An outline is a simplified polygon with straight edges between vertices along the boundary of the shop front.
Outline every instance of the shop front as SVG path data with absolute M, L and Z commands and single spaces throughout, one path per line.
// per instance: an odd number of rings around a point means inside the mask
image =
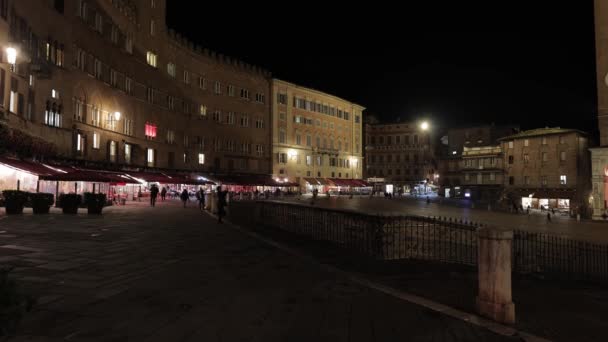
M 525 190 L 521 189 L 514 195 L 519 199 L 514 202 L 526 211 L 526 209 L 549 210 L 555 210 L 563 212 L 570 212 L 577 209 L 576 199 L 577 193 L 575 189 L 529 189 Z

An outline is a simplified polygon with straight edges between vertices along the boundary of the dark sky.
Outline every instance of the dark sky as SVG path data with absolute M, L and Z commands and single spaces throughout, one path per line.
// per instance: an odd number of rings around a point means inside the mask
M 328 7 L 328 2 L 307 2 L 297 6 L 262 2 L 255 6 L 245 6 L 232 2 L 221 4 L 205 3 L 205 8 L 196 8 L 193 1 L 168 0 L 168 25 L 203 46 L 269 69 L 275 77 L 327 92 L 361 104 L 384 121 L 430 118 L 435 126 L 444 127 L 482 123 L 516 123 L 524 129 L 548 126 L 570 127 L 585 130 L 595 135 L 596 125 L 595 62 L 593 20 L 593 0 L 504 2 L 513 6 L 499 6 L 490 1 L 484 6 L 462 5 L 442 6 L 440 1 L 425 1 L 433 5 L 403 5 L 399 8 L 392 4 L 364 2 L 365 6 L 351 3 L 348 11 Z

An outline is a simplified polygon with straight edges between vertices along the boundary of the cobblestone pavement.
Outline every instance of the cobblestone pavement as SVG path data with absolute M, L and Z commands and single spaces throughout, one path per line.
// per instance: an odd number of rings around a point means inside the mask
M 52 214 L 40 216 L 27 213 L 22 216 L 7 217 L 0 210 L 0 265 L 15 265 L 13 274 L 26 291 L 39 297 L 34 311 L 28 314 L 17 335 L 9 341 L 504 341 L 516 339 L 496 335 L 485 329 L 417 306 L 351 282 L 337 273 L 325 270 L 315 263 L 301 259 L 269 246 L 227 225 L 220 225 L 193 207 L 182 209 L 177 203 L 160 203 L 155 209 L 137 203 L 122 207 L 106 208 L 103 216 L 89 216 L 82 212 L 75 216 L 62 215 L 54 209 Z
M 551 222 L 547 221 L 546 215 L 534 214 L 528 215 L 499 212 L 480 209 L 462 208 L 434 203 L 427 204 L 426 202 L 412 199 L 405 199 L 376 197 L 372 198 L 356 196 L 351 199 L 347 197 L 334 197 L 328 198 L 317 198 L 315 205 L 322 207 L 353 210 L 373 214 L 383 214 L 433 216 L 447 217 L 493 225 L 500 228 L 511 229 L 518 229 L 532 232 L 560 234 L 574 238 L 593 242 L 608 243 L 608 222 L 578 221 L 568 217 L 554 215 Z M 282 200 L 310 205 L 311 200 L 308 196 L 300 200 L 296 198 L 286 198 Z

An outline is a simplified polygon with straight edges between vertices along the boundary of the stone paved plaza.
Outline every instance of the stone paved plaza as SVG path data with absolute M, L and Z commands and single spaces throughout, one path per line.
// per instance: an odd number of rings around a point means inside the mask
M 127 206 L 106 208 L 104 216 L 88 216 L 84 211 L 76 216 L 64 216 L 54 209 L 51 215 L 35 216 L 28 212 L 22 216 L 8 217 L 0 210 L 0 264 L 17 266 L 12 273 L 26 291 L 38 297 L 38 304 L 23 322 L 18 335 L 9 341 L 422 341 L 486 341 L 517 340 L 497 335 L 485 329 L 409 303 L 349 281 L 344 276 L 321 267 L 317 264 L 281 251 L 245 234 L 228 224 L 219 225 L 209 216 L 198 211 L 194 206 L 184 209 L 176 203 L 161 203 L 155 208 L 136 203 Z

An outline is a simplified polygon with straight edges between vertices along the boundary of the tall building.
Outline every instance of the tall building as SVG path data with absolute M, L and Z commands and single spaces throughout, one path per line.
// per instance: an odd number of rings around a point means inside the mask
M 0 0 L 0 43 L 4 54 L 0 71 L 0 123 L 11 131 L 40 138 L 51 144 L 55 157 L 111 168 L 129 167 L 192 170 L 220 173 L 271 174 L 270 109 L 270 73 L 259 68 L 196 46 L 165 26 L 166 0 Z M 17 53 L 15 66 L 5 64 L 14 52 Z
M 592 167 L 592 192 L 589 200 L 592 206 L 594 219 L 602 219 L 608 208 L 608 182 L 605 181 L 608 176 L 608 1 L 604 0 L 594 0 L 595 20 L 596 50 L 598 105 L 598 124 L 600 139 L 600 146 L 595 148 L 590 149 L 591 153 Z
M 391 192 L 403 187 L 411 189 L 418 184 L 435 181 L 436 170 L 430 134 L 428 130 L 422 129 L 419 124 L 412 122 L 398 122 L 385 124 L 379 123 L 366 125 L 366 144 L 365 177 L 376 183 L 389 186 L 387 188 L 378 190 Z
M 441 184 L 442 186 L 440 194 L 446 197 L 466 198 L 487 203 L 494 203 L 499 200 L 502 193 L 504 181 L 504 174 L 502 150 L 500 145 L 491 145 L 493 146 L 464 147 L 460 157 L 446 159 L 442 159 Z
M 587 200 L 590 192 L 588 139 L 585 133 L 573 129 L 551 128 L 544 128 L 525 131 L 500 139 L 504 158 L 503 163 L 505 170 L 505 190 L 511 205 L 535 208 L 553 208 L 567 211 L 572 210 L 581 214 L 586 214 L 588 206 Z
M 461 127 L 448 129 L 447 133 L 443 138 L 439 150 L 440 155 L 438 162 L 440 190 L 439 194 L 446 197 L 469 198 L 473 200 L 494 203 L 499 199 L 503 186 L 502 150 L 498 141 L 501 137 L 511 135 L 519 131 L 519 126 L 515 125 L 490 125 Z
M 296 182 L 305 187 L 308 179 L 312 178 L 323 179 L 327 178 L 342 179 L 362 179 L 362 124 L 364 107 L 329 94 L 277 79 L 272 79 L 272 147 L 273 159 L 272 164 L 273 176 L 283 181 Z

